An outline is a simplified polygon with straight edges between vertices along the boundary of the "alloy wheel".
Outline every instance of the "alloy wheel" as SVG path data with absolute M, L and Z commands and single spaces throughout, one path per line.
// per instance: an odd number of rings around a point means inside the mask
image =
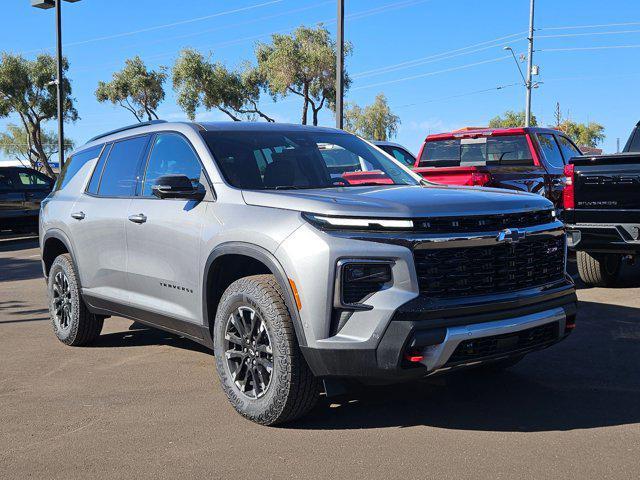
M 245 306 L 241 306 L 229 316 L 225 329 L 225 336 L 224 347 L 227 367 L 234 383 L 240 392 L 248 398 L 255 399 L 262 397 L 268 389 L 273 371 L 273 353 L 269 333 L 261 316 L 252 308 Z
M 53 285 L 53 300 L 54 321 L 58 329 L 63 331 L 67 331 L 70 329 L 73 316 L 73 304 L 71 298 L 71 291 L 67 275 L 62 271 L 60 271 L 55 274 Z

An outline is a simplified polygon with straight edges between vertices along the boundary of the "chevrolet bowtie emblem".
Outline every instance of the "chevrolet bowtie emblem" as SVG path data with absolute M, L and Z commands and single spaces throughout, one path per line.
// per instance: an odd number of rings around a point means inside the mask
M 496 241 L 500 243 L 516 243 L 522 240 L 526 237 L 526 231 L 517 229 L 504 229 L 498 233 L 497 238 L 496 236 Z

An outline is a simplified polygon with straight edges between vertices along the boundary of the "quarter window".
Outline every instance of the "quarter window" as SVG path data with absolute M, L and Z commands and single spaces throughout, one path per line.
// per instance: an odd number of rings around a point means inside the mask
M 59 190 L 65 187 L 69 182 L 87 162 L 98 157 L 102 149 L 103 145 L 99 145 L 77 153 L 68 158 L 63 167 L 56 183 L 56 190 Z
M 538 134 L 537 137 L 543 154 L 545 159 L 550 166 L 556 168 L 563 168 L 564 164 L 562 156 L 559 148 L 552 134 Z
M 153 196 L 152 189 L 158 178 L 167 175 L 186 175 L 195 187 L 200 181 L 202 170 L 200 162 L 194 151 L 188 142 L 178 134 L 159 134 L 155 138 L 149 159 L 146 171 L 142 196 L 148 197 Z
M 565 163 L 568 163 L 571 158 L 582 155 L 576 146 L 566 137 L 559 135 L 556 137 L 564 158 Z
M 119 197 L 134 196 L 137 180 L 137 172 L 142 155 L 146 148 L 149 138 L 148 136 L 141 136 L 119 141 L 113 145 L 103 171 L 98 190 L 98 195 L 102 196 Z

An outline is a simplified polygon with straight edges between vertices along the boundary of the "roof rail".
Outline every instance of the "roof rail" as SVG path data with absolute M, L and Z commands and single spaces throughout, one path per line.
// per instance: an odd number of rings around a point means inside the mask
M 100 134 L 89 139 L 86 143 L 90 143 L 101 138 L 117 133 L 136 128 L 144 126 L 152 125 L 162 123 L 166 123 L 166 120 L 152 120 L 150 121 L 137 123 L 116 129 Z

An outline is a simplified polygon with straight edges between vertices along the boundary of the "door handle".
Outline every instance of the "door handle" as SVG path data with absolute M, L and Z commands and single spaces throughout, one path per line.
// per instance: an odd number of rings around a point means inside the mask
M 128 219 L 130 222 L 141 224 L 146 222 L 147 218 L 144 214 L 140 213 L 141 214 L 137 214 L 129 216 Z
M 77 212 L 71 213 L 71 217 L 77 220 L 82 220 L 86 217 L 85 216 L 84 212 L 81 211 Z

